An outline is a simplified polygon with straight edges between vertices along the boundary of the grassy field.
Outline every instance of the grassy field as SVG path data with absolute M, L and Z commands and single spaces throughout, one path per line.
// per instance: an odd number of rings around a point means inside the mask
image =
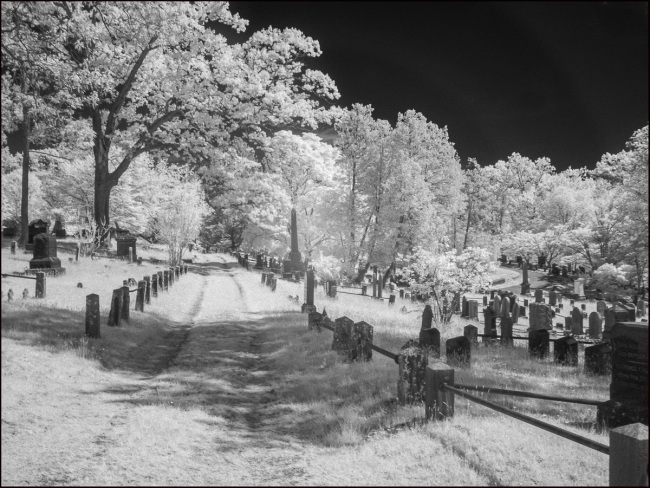
M 67 276 L 48 280 L 48 299 L 2 302 L 2 484 L 134 484 L 501 485 L 606 485 L 609 481 L 607 456 L 457 397 L 455 418 L 444 422 L 423 423 L 424 406 L 401 407 L 396 403 L 397 364 L 375 353 L 370 363 L 346 364 L 331 350 L 332 332 L 307 332 L 307 317 L 300 313 L 303 285 L 279 281 L 275 294 L 260 283 L 260 274 L 239 269 L 213 270 L 209 276 L 191 272 L 142 313 L 132 312 L 132 323 L 120 329 L 105 327 L 109 292 L 136 272 L 135 280 L 156 270 L 124 263 L 85 260 L 69 267 Z M 549 360 L 530 360 L 525 348 L 480 347 L 474 351 L 471 369 L 456 371 L 456 382 L 596 399 L 608 399 L 609 379 L 585 376 L 581 368 L 558 367 Z M 319 287 L 314 302 L 333 319 L 344 315 L 373 324 L 376 344 L 393 352 L 419 332 L 421 306 L 398 299 L 393 309 L 383 302 L 341 294 L 335 299 L 327 298 Z M 594 432 L 595 407 L 547 401 L 479 394 L 484 397 L 608 445 L 608 435 Z M 85 293 L 99 293 L 102 306 L 102 339 L 86 339 L 83 334 Z M 442 341 L 461 334 L 466 321 L 457 317 L 441 330 Z M 2 250 L 2 270 L 25 266 Z M 205 256 L 205 262 L 233 260 L 223 255 Z M 2 280 L 3 295 L 18 279 Z M 403 304 L 414 313 L 400 313 Z M 77 296 L 76 282 L 85 283 Z

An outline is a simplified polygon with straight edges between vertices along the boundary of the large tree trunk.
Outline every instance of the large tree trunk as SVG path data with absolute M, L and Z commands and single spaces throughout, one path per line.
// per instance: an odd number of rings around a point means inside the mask
M 28 241 L 29 217 L 28 213 L 29 183 L 30 142 L 30 128 L 31 119 L 28 107 L 23 102 L 23 153 L 22 176 L 21 212 L 21 229 L 20 246 L 24 248 Z

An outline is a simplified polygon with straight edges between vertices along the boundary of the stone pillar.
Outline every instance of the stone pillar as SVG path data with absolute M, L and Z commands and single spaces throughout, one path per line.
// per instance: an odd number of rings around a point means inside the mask
M 508 346 L 513 346 L 513 319 L 507 316 L 501 316 L 501 336 L 500 343 Z
M 41 272 L 36 272 L 36 277 L 35 298 L 46 298 L 46 277 L 45 273 Z
M 144 312 L 144 305 L 146 286 L 146 282 L 143 280 L 139 281 L 138 282 L 136 296 L 135 310 L 137 311 Z
M 131 263 L 133 262 L 133 249 L 134 248 L 130 247 L 128 249 L 128 262 Z
M 163 285 L 162 290 L 164 291 L 168 291 L 169 289 L 169 270 L 165 270 L 161 273 L 163 273 Z
M 158 290 L 162 293 L 164 290 L 164 280 L 163 271 L 159 271 L 157 272 L 158 280 Z
M 267 275 L 266 273 L 262 273 L 261 276 L 261 283 L 264 284 L 265 284 Z
M 574 335 L 580 335 L 584 334 L 583 325 L 583 316 L 581 310 L 576 307 L 574 307 L 571 313 L 572 324 L 572 328 L 571 330 Z
M 414 340 L 409 340 L 406 344 L 401 347 L 398 356 L 398 364 L 399 366 L 397 391 L 398 389 L 398 402 L 402 405 L 411 405 L 425 400 L 425 381 L 426 369 L 428 362 L 427 356 Z
M 150 277 L 148 276 L 144 276 L 143 279 L 144 280 L 146 284 L 145 289 L 145 304 L 150 304 L 151 300 L 150 301 L 151 295 L 151 284 Z
M 111 304 L 107 326 L 121 326 L 121 318 L 122 294 L 122 290 L 123 289 L 119 288 L 112 291 Z
M 17 243 L 16 241 L 12 241 L 11 244 L 11 254 L 14 255 L 16 254 L 16 247 Z
M 615 428 L 610 430 L 609 480 L 609 486 L 648 486 L 648 446 L 649 442 L 648 427 L 641 423 L 634 423 Z
M 79 258 L 80 248 L 79 244 L 76 245 L 75 254 L 75 262 L 78 262 Z
M 373 266 L 372 282 L 373 288 L 373 298 L 375 298 L 378 296 L 377 293 L 377 266 Z
M 171 267 L 169 269 L 169 279 L 168 283 L 170 288 L 174 283 L 174 269 L 175 268 Z
M 85 330 L 85 334 L 92 338 L 100 338 L 100 319 L 99 296 L 96 294 L 90 294 L 86 296 L 86 309 Z
M 315 282 L 314 271 L 310 268 L 306 273 L 306 278 L 304 284 L 305 308 L 304 306 L 305 312 L 309 313 L 316 310 L 314 303 L 314 294 Z
M 130 322 L 130 294 L 128 285 L 121 288 L 122 292 L 121 315 L 121 319 L 128 323 Z
M 155 274 L 151 276 L 151 286 L 152 296 L 157 299 L 158 293 L 158 276 L 159 275 Z
M 425 376 L 425 416 L 427 420 L 442 420 L 453 417 L 454 407 L 454 393 L 449 391 L 443 392 L 440 388 L 445 383 L 450 385 L 454 385 L 454 369 L 440 362 L 436 362 L 426 367 Z
M 299 251 L 298 243 L 297 222 L 296 210 L 292 208 L 291 213 L 291 247 L 290 258 L 292 265 L 292 271 L 297 272 L 302 271 L 302 263 L 301 254 Z
M 526 260 L 524 260 L 522 266 L 522 275 L 521 294 L 528 294 L 530 291 L 530 285 L 528 279 L 528 265 Z

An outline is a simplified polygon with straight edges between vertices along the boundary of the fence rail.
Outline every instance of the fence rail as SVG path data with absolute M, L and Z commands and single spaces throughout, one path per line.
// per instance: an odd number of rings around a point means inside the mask
M 20 278 L 24 279 L 37 280 L 37 278 L 36 277 L 22 276 L 23 275 L 8 274 L 2 273 L 1 276 L 4 277 L 9 277 Z
M 475 396 L 453 386 L 443 383 L 441 387 L 441 391 L 450 391 L 457 395 L 494 410 L 517 419 L 535 426 L 549 432 L 565 438 L 608 455 L 610 454 L 610 448 L 606 445 L 579 435 L 564 429 L 560 428 L 526 415 L 514 411 L 502 406 Z
M 466 385 L 454 383 L 453 387 L 465 390 L 470 390 L 496 394 L 540 399 L 564 402 L 597 406 L 604 402 L 603 401 L 587 399 L 574 398 L 559 396 L 539 394 L 530 392 L 497 388 Z

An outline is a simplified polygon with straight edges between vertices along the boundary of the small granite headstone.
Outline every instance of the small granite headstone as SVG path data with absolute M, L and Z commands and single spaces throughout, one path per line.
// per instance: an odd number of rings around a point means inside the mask
M 450 366 L 465 367 L 469 367 L 471 363 L 471 345 L 469 340 L 464 336 L 460 336 L 453 338 L 446 341 L 446 350 L 447 364 Z
M 575 335 L 580 335 L 584 334 L 583 325 L 583 321 L 584 319 L 581 311 L 575 306 L 572 312 L 571 311 L 572 327 L 571 331 Z
M 554 361 L 559 364 L 569 366 L 578 366 L 578 342 L 574 337 L 571 336 L 565 337 L 555 340 L 554 345 Z
M 610 343 L 606 342 L 587 347 L 585 349 L 585 374 L 607 375 L 611 373 L 611 355 L 612 349 Z
M 589 337 L 593 339 L 599 338 L 602 333 L 602 323 L 601 316 L 596 312 L 592 312 L 589 316 Z
M 534 329 L 529 331 L 529 339 L 528 343 L 529 347 L 529 354 L 534 357 L 543 358 L 547 356 L 549 352 L 549 332 L 545 329 Z

